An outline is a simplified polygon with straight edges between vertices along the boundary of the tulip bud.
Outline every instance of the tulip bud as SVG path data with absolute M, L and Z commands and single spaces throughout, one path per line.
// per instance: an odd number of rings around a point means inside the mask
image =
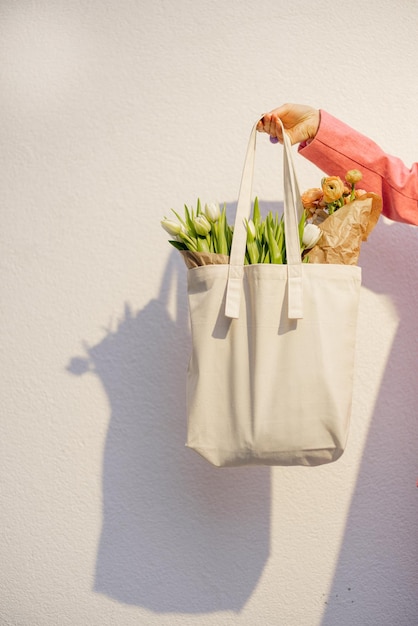
M 204 212 L 209 221 L 213 222 L 217 222 L 220 216 L 220 209 L 218 204 L 214 202 L 213 203 L 207 204 L 205 206 L 205 210 Z
M 193 223 L 194 226 L 197 234 L 204 237 L 211 231 L 211 225 L 207 218 L 204 214 L 200 214 L 194 218 Z
M 182 226 L 178 223 L 173 220 L 172 220 L 165 218 L 161 221 L 161 226 L 172 236 L 177 236 L 182 230 Z
M 314 247 L 319 240 L 322 235 L 322 230 L 314 224 L 308 223 L 305 224 L 302 241 L 305 249 L 309 249 Z
M 247 261 L 251 264 L 255 264 L 259 262 L 259 251 L 258 246 L 256 241 L 256 237 L 257 233 L 255 225 L 252 219 L 245 221 L 247 232 L 247 242 L 246 247 Z
M 255 239 L 256 235 L 256 228 L 254 223 L 251 219 L 247 221 L 246 220 L 247 230 L 247 241 L 252 243 Z

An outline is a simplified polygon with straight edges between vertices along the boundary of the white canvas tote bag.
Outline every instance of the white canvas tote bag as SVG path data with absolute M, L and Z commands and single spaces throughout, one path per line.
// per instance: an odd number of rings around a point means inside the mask
M 362 271 L 359 266 L 301 263 L 298 223 L 302 208 L 288 136 L 283 132 L 284 211 L 287 265 L 267 264 L 244 265 L 246 230 L 244 219 L 250 216 L 256 137 L 256 124 L 250 136 L 238 200 L 229 265 L 210 265 L 188 269 L 188 292 L 192 339 L 192 349 L 187 378 L 187 405 L 188 409 L 187 444 L 215 466 L 235 466 L 252 464 L 313 466 L 336 461 L 345 450 L 351 410 L 357 315 Z

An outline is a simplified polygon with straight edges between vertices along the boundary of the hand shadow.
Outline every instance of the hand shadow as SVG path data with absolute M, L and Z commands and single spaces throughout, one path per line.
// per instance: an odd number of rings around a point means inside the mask
M 328 597 L 321 626 L 348 626 L 354 624 L 391 624 L 408 625 L 418 623 L 418 601 L 416 591 L 416 583 L 418 576 L 418 547 L 416 535 L 418 507 L 416 488 L 418 433 L 417 411 L 418 391 L 416 377 L 418 361 L 418 322 L 415 293 L 418 285 L 417 243 L 418 229 L 399 224 L 390 224 L 380 221 L 369 242 L 363 245 L 360 261 L 363 268 L 363 285 L 372 291 L 389 295 L 399 317 L 399 323 L 387 362 L 376 401 L 346 522 L 345 530 L 331 590 Z M 364 386 L 368 381 L 357 379 L 355 387 L 364 394 Z M 358 353 L 365 353 L 366 347 L 359 346 Z M 374 330 L 372 325 L 369 330 L 371 338 Z M 363 419 L 360 411 L 355 419 Z
M 109 331 L 99 344 L 86 348 L 87 357 L 73 357 L 67 369 L 78 376 L 88 370 L 98 376 L 109 399 L 111 414 L 105 445 L 103 468 L 103 521 L 98 551 L 94 590 L 126 604 L 140 605 L 156 612 L 200 613 L 242 609 L 254 590 L 269 555 L 270 545 L 271 472 L 267 467 L 215 469 L 185 446 L 186 430 L 185 383 L 190 342 L 185 283 L 186 269 L 178 253 L 173 251 L 163 279 L 159 298 L 150 301 L 142 311 L 134 313 L 127 307 L 115 333 Z M 177 320 L 172 319 L 167 310 L 168 293 L 177 277 Z

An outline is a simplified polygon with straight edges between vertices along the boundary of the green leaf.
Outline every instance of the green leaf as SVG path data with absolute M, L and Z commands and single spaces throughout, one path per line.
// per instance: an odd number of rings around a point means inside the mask
M 187 249 L 189 249 L 193 251 L 197 251 L 197 239 L 190 236 L 186 233 L 179 233 L 179 236 L 187 247 Z
M 216 241 L 217 245 L 217 253 L 222 254 L 229 255 L 232 238 L 231 233 L 230 227 L 227 223 L 226 214 L 226 206 L 224 205 L 223 209 L 217 223 L 217 237 Z
M 247 242 L 247 252 L 249 260 L 251 264 L 257 264 L 259 261 L 259 256 L 258 247 L 255 241 L 251 242 Z
M 179 221 L 184 227 L 187 230 L 188 227 L 186 221 L 183 219 L 181 217 L 174 209 L 171 209 L 171 210 L 175 216 L 176 216 Z
M 186 250 L 188 249 L 186 245 L 182 242 L 181 242 L 174 240 L 169 240 L 169 243 L 179 250 Z
M 278 249 L 279 249 L 282 259 L 282 261 L 285 257 L 285 244 L 284 227 L 284 223 L 282 219 L 279 225 L 279 230 L 277 238 Z
M 198 237 L 197 240 L 197 251 L 202 252 L 210 252 L 209 246 L 206 238 L 204 237 Z
M 274 237 L 274 225 L 268 222 L 268 230 L 267 232 L 268 236 L 269 250 L 271 263 L 280 264 L 282 263 L 282 256 L 280 251 L 276 240 Z
M 301 218 L 299 222 L 298 228 L 299 234 L 300 246 L 302 249 L 302 243 L 304 231 L 304 229 L 306 221 L 306 214 L 304 210 L 301 217 Z
M 185 209 L 185 217 L 187 225 L 187 229 L 188 233 L 191 237 L 196 238 L 197 236 L 196 229 L 195 229 L 193 221 L 195 216 L 193 208 L 188 209 L 187 205 L 184 205 Z
M 253 210 L 253 221 L 257 228 L 261 221 L 261 216 L 260 211 L 258 197 L 256 197 L 254 201 Z

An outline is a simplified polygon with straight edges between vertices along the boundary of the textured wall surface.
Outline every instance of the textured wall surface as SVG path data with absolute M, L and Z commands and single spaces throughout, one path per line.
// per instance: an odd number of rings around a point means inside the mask
M 353 414 L 348 450 L 335 465 L 318 468 L 262 468 L 216 470 L 185 446 L 185 374 L 190 346 L 184 265 L 160 227 L 159 218 L 197 199 L 236 202 L 248 134 L 258 115 L 286 101 L 307 103 L 326 109 L 368 135 L 409 165 L 417 159 L 418 47 L 416 33 L 418 2 L 317 0 L 266 0 L 263 4 L 242 0 L 31 0 L 2 0 L 0 7 L 1 262 L 0 623 L 5 626 L 271 626 L 411 626 L 418 623 L 418 462 L 417 386 L 418 326 L 416 307 L 418 233 L 416 228 L 382 219 L 362 251 L 363 278 Z M 260 137 L 255 192 L 268 202 L 281 202 L 280 151 Z M 322 176 L 318 169 L 297 157 L 301 188 L 316 186 Z

